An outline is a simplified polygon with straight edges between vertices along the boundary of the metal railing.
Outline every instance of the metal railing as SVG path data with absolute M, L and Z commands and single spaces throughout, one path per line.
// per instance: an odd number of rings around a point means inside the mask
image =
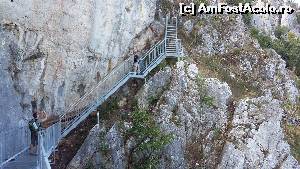
M 48 156 L 44 147 L 44 144 L 40 144 L 40 143 L 44 143 L 45 141 L 43 136 L 42 133 L 39 133 L 38 138 L 39 142 L 38 149 L 39 157 L 37 163 L 37 168 L 40 169 L 51 169 L 51 166 L 48 159 L 49 156 Z
M 26 125 L 25 127 L 17 128 L 8 130 L 1 133 L 0 134 L 0 168 L 8 162 L 13 159 L 18 155 L 25 151 L 29 148 L 30 142 L 30 131 L 28 127 Z
M 41 131 L 40 134 L 42 136 L 43 140 L 42 144 L 44 148 L 45 152 L 48 156 L 50 156 L 53 150 L 57 147 L 54 146 L 57 145 L 61 137 L 61 124 L 58 122 L 46 129 Z
M 62 135 L 66 135 L 70 130 L 74 124 L 77 124 L 79 119 L 81 119 L 85 115 L 90 113 L 94 109 L 98 106 L 107 98 L 104 97 L 109 97 L 112 90 L 119 84 L 127 78 L 135 74 L 132 72 L 133 62 L 133 55 L 127 59 L 120 65 L 111 72 L 91 90 L 69 107 L 65 113 L 60 118 L 62 126 Z M 157 59 L 162 55 L 166 54 L 166 48 L 167 44 L 166 37 L 154 46 L 145 54 L 141 58 L 139 62 L 140 68 L 140 74 L 144 74 L 145 70 L 154 64 Z M 170 20 L 166 18 L 166 35 L 169 23 L 174 26 L 177 25 L 177 18 L 172 17 Z M 70 113 L 75 115 L 68 116 Z M 173 31 L 177 32 L 177 29 Z
M 56 124 L 61 126 L 61 137 L 65 136 L 83 120 L 96 108 L 103 102 L 119 88 L 130 78 L 136 76 L 136 72 L 132 72 L 133 62 L 133 56 L 131 56 L 122 63 L 111 72 L 92 89 L 79 99 L 67 109 L 66 113 L 60 117 L 60 122 Z M 154 46 L 146 53 L 143 55 L 139 61 L 140 69 L 139 75 L 141 76 L 146 75 L 149 71 L 151 69 L 159 63 L 166 54 L 167 38 L 166 40 L 167 35 L 165 38 Z M 48 151 L 52 151 L 55 147 L 58 142 L 54 142 L 52 141 L 50 145 L 43 143 L 44 147 L 47 154 L 50 155 Z M 170 20 L 166 18 L 166 35 L 167 33 L 168 25 L 177 26 L 177 18 L 171 18 Z M 176 42 L 176 48 L 179 47 L 176 38 L 174 39 L 168 39 Z M 49 138 L 44 137 L 43 140 L 46 143 Z M 75 115 L 72 116 L 68 116 L 67 113 L 71 113 Z M 178 53 L 180 49 L 176 49 Z M 55 130 L 57 134 L 59 130 Z M 177 34 L 177 29 L 174 30 Z
M 139 77 L 143 78 L 167 56 L 167 46 L 175 46 L 176 48 L 174 53 L 172 49 L 172 54 L 178 55 L 182 52 L 181 41 L 177 39 L 177 18 L 168 19 L 166 16 L 166 24 L 165 37 L 144 54 L 139 61 L 140 71 L 138 74 L 132 70 L 134 60 L 132 56 L 123 61 L 120 65 L 115 68 L 102 80 L 93 88 L 71 105 L 69 107 L 64 114 L 60 116 L 59 121 L 48 128 L 39 132 L 39 158 L 37 162 L 38 167 L 42 169 L 51 169 L 48 158 L 57 146 L 61 138 L 65 136 L 90 114 L 94 110 L 123 85 L 126 83 L 129 78 L 135 77 Z M 26 127 L 13 132 L 7 132 L 7 134 L 0 134 L 0 164 L 13 158 L 20 153 L 28 149 L 30 142 L 30 133 L 28 127 Z M 10 148 L 7 143 L 15 140 L 17 147 Z M 176 37 L 167 37 L 167 32 L 176 33 Z M 168 30 L 169 25 L 173 26 L 172 29 Z M 15 136 L 10 136 L 12 134 Z
M 131 56 L 131 57 L 122 62 L 122 64 L 115 68 L 110 73 L 106 75 L 104 79 L 100 81 L 97 85 L 83 96 L 80 98 L 65 111 L 65 114 L 62 115 L 61 118 L 64 118 L 66 114 L 67 113 L 74 112 L 86 107 L 90 102 L 95 97 L 99 95 L 96 90 L 100 88 L 102 88 L 101 89 L 100 92 L 105 93 L 108 89 L 108 88 L 112 86 L 113 82 L 115 82 L 112 78 L 117 79 L 115 78 L 120 78 L 120 76 L 124 76 L 125 75 L 129 72 L 132 67 L 133 63 L 133 56 Z M 100 87 L 105 87 L 103 88 Z
M 181 57 L 183 54 L 182 40 L 180 39 L 176 39 L 176 52 L 178 57 Z
M 39 152 L 38 165 L 40 169 L 51 169 L 51 167 L 48 158 L 55 149 L 58 144 L 60 139 L 61 139 L 61 126 L 60 122 L 58 122 L 46 129 L 39 132 L 38 136 L 39 144 L 38 143 L 39 148 L 38 150 Z
M 101 81 L 91 90 L 82 97 L 66 111 L 66 113 L 60 117 L 62 126 L 62 132 L 65 132 L 68 127 L 73 124 L 74 124 L 74 121 L 78 120 L 81 116 L 89 111 L 93 105 L 101 100 L 103 96 L 107 95 L 112 88 L 131 71 L 133 64 L 133 56 L 127 59 L 120 65 L 111 72 Z M 74 116 L 67 116 L 67 113 L 71 113 L 76 115 Z
M 140 68 L 140 74 L 143 74 L 147 68 L 157 60 L 160 56 L 165 54 L 165 43 L 166 43 L 165 39 L 159 42 L 153 47 L 141 58 L 139 62 Z

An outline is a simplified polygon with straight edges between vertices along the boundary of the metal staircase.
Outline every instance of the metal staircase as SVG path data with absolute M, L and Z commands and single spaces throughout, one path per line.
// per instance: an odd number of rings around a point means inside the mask
M 169 18 L 167 16 L 165 20 L 166 24 L 165 37 L 155 45 L 146 53 L 143 56 L 139 61 L 140 69 L 140 73 L 132 72 L 133 62 L 133 56 L 127 59 L 111 72 L 93 88 L 87 93 L 79 99 L 66 110 L 65 114 L 61 115 L 58 122 L 39 133 L 39 154 L 37 162 L 37 166 L 33 166 L 32 168 L 49 169 L 51 168 L 50 163 L 48 159 L 57 146 L 60 140 L 67 135 L 92 113 L 98 107 L 131 78 L 145 78 L 151 70 L 153 70 L 160 62 L 166 58 L 174 58 L 182 56 L 182 52 L 181 41 L 177 37 L 177 17 Z M 9 163 L 5 162 L 9 165 Z

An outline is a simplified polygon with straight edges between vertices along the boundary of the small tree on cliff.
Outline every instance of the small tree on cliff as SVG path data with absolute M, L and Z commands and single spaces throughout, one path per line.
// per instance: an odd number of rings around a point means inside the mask
M 148 112 L 141 110 L 137 110 L 132 113 L 132 124 L 133 124 L 132 128 L 127 131 L 127 137 L 133 137 L 135 141 L 135 146 L 129 151 L 128 158 L 128 168 L 138 168 L 149 169 L 156 168 L 157 163 L 159 159 L 161 153 L 161 149 L 172 141 L 173 136 L 169 134 L 163 134 L 160 129 L 156 124 L 152 116 Z

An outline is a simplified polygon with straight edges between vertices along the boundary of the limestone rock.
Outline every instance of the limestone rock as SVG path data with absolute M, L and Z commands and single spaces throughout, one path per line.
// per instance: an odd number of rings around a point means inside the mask
M 232 95 L 230 88 L 227 83 L 221 83 L 218 79 L 208 78 L 209 79 L 205 79 L 207 90 L 208 95 L 213 97 L 214 103 L 218 107 L 226 109 L 228 101 L 229 100 L 231 95 Z
M 165 148 L 161 162 L 160 168 L 192 168 L 204 161 L 206 167 L 212 167 L 217 157 L 217 151 L 214 147 L 217 142 L 214 137 L 213 130 L 218 130 L 222 131 L 225 129 L 227 116 L 226 105 L 231 95 L 230 89 L 227 85 L 216 80 L 207 80 L 207 84 L 210 88 L 207 93 L 208 96 L 215 98 L 222 96 L 220 100 L 216 101 L 214 108 L 204 102 L 201 102 L 201 96 L 198 92 L 195 78 L 190 78 L 191 72 L 194 77 L 198 75 L 195 65 L 181 61 L 176 64 L 177 65 L 173 72 L 171 84 L 164 92 L 159 101 L 155 112 L 159 112 L 156 116 L 156 121 L 164 132 L 173 134 L 174 136 L 172 143 Z M 197 154 L 204 148 L 206 152 L 202 158 Z M 210 137 L 206 134 L 210 132 Z M 188 69 L 185 71 L 185 66 Z M 149 79 L 150 82 L 153 79 Z
M 152 31 L 149 27 L 154 20 L 154 17 L 156 1 L 148 0 L 144 0 L 137 2 L 129 0 L 124 1 L 98 0 L 75 1 L 71 0 L 62 1 L 52 0 L 42 0 L 40 1 L 27 0 L 23 1 L 0 1 L 0 13 L 1 37 L 0 41 L 1 49 L 1 62 L 10 65 L 11 69 L 3 69 L 3 75 L 8 74 L 5 78 L 5 84 L 1 84 L 0 88 L 9 91 L 11 95 L 9 102 L 17 102 L 15 106 L 1 106 L 1 112 L 12 115 L 18 113 L 21 119 L 27 121 L 31 116 L 31 108 L 30 103 L 34 95 L 37 99 L 38 105 L 38 109 L 49 114 L 62 114 L 73 103 L 92 88 L 126 57 L 127 57 L 130 46 L 136 46 L 136 52 L 144 48 L 148 39 L 152 43 L 151 39 L 156 40 Z M 158 22 L 155 27 L 154 31 L 161 31 Z M 4 122 L 9 119 L 3 115 L 0 122 Z M 140 35 L 145 38 L 134 41 Z M 3 100 L 0 103 L 6 105 Z M 15 127 L 16 123 L 10 123 Z M 17 124 L 19 119 L 15 119 Z M 147 33 L 144 34 L 145 29 Z
M 285 141 L 283 131 L 281 127 L 281 122 L 283 113 L 283 109 L 281 108 L 280 101 L 268 96 L 261 96 L 263 97 L 241 100 L 238 104 L 234 113 L 232 124 L 233 128 L 230 130 L 228 141 L 223 151 L 222 161 L 218 167 L 221 168 L 271 168 L 282 167 L 282 163 L 286 166 L 294 166 L 300 168 L 290 158 L 290 149 L 288 143 Z
M 124 146 L 123 144 L 124 142 L 117 128 L 117 127 L 116 123 L 109 131 L 106 137 L 107 141 L 108 144 L 111 151 L 111 155 L 112 167 L 114 169 L 121 169 L 125 168 L 125 160 L 124 162 L 125 157 Z
M 164 70 L 160 71 L 156 74 L 144 85 L 143 90 L 141 90 L 138 94 L 139 101 L 138 103 L 141 108 L 147 108 L 149 105 L 149 99 L 159 97 L 159 95 L 163 90 L 166 85 L 171 82 L 171 77 L 172 71 L 170 67 L 166 67 Z
M 192 20 L 189 20 L 185 22 L 184 25 L 185 30 L 189 33 L 192 31 L 194 25 L 193 24 Z
M 92 160 L 94 157 L 98 149 L 100 141 L 99 138 L 100 129 L 98 124 L 91 129 L 91 130 L 89 134 L 85 140 L 83 144 L 72 160 L 67 167 L 67 169 L 80 169 L 85 168 L 89 165 L 91 165 L 88 163 L 95 163 Z

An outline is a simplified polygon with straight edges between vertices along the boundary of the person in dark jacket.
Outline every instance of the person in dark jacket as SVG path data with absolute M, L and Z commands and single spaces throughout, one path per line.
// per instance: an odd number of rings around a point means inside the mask
M 137 74 L 141 73 L 140 72 L 139 60 L 139 56 L 137 55 L 135 55 L 134 58 L 133 68 L 133 72 L 135 72 Z
M 31 139 L 30 150 L 30 154 L 35 155 L 37 155 L 38 137 L 38 132 L 40 128 L 40 123 L 38 119 L 37 112 L 37 106 L 36 102 L 38 101 L 34 100 L 30 103 L 32 104 L 32 109 L 33 119 L 29 121 L 29 127 L 31 134 Z

